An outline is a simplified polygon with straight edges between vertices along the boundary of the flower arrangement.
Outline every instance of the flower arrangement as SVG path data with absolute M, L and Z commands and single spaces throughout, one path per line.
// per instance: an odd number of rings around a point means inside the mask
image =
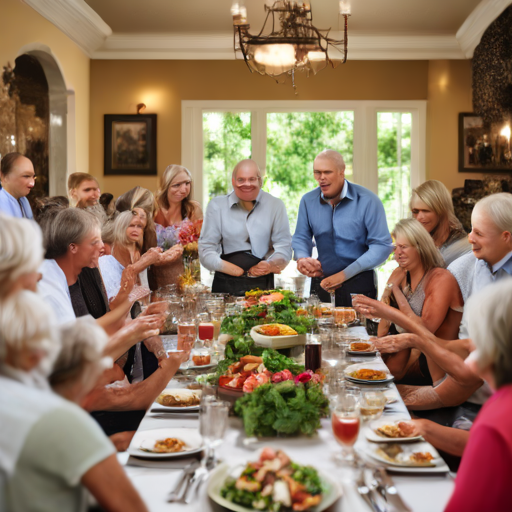
M 157 246 L 164 251 L 169 249 L 178 243 L 179 239 L 178 234 L 178 229 L 176 226 L 172 226 L 164 227 L 156 223 Z
M 201 232 L 203 219 L 194 221 L 185 220 L 181 225 L 178 238 L 180 243 L 184 248 L 184 254 L 187 256 L 198 257 L 198 242 Z

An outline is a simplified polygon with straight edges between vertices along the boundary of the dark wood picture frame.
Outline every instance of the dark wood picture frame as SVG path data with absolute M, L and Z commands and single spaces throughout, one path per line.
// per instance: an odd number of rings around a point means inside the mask
M 459 113 L 459 172 L 494 173 L 512 173 L 512 156 L 510 131 L 508 137 L 502 134 L 502 130 L 508 125 L 510 127 L 508 122 L 492 125 L 490 129 L 485 127 L 482 118 L 473 113 Z
M 156 124 L 157 114 L 141 114 L 129 115 L 107 114 L 104 117 L 104 175 L 133 175 L 156 176 L 157 172 Z

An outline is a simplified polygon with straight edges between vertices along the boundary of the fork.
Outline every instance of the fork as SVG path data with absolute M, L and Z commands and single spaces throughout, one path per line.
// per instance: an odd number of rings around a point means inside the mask
M 195 471 L 184 498 L 184 503 L 190 504 L 193 498 L 197 496 L 202 482 L 206 479 L 209 474 L 210 470 L 214 467 L 216 463 L 215 459 L 213 455 L 209 455 L 206 461 L 198 467 Z
M 168 502 L 178 502 L 183 501 L 184 496 L 190 484 L 190 480 L 198 467 L 199 463 L 198 461 L 194 461 L 184 468 L 183 472 L 175 487 L 169 494 L 168 498 Z

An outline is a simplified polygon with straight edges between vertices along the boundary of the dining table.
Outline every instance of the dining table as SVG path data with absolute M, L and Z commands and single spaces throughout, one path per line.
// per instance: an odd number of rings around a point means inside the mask
M 354 469 L 340 463 L 336 457 L 341 448 L 333 435 L 330 418 L 323 418 L 316 434 L 312 436 L 280 437 L 260 439 L 247 437 L 244 430 L 242 419 L 231 415 L 222 444 L 216 448 L 216 456 L 220 462 L 233 466 L 257 459 L 260 450 L 267 446 L 284 451 L 294 462 L 315 467 L 334 484 L 340 496 L 327 510 L 341 512 L 372 512 L 359 493 L 354 478 Z M 162 460 L 147 459 L 135 457 L 127 452 L 120 452 L 118 458 L 129 478 L 145 502 L 150 512 L 226 511 L 208 496 L 208 480 L 199 487 L 191 503 L 168 502 L 169 493 L 183 473 L 184 467 L 190 463 L 190 457 Z M 441 512 L 445 507 L 454 489 L 454 474 L 449 472 L 409 474 L 394 471 L 389 473 L 404 503 L 414 512 Z M 153 429 L 174 428 L 199 429 L 199 414 L 188 412 L 152 412 L 150 407 L 139 426 L 137 434 Z M 397 401 L 387 405 L 382 418 L 411 418 L 394 383 L 388 383 L 388 392 L 396 395 Z M 355 447 L 356 452 L 363 454 L 367 451 L 370 443 L 366 438 L 362 426 Z M 351 327 L 352 333 L 362 338 L 367 336 L 363 327 Z M 171 388 L 183 386 L 183 381 L 175 377 L 166 387 Z M 363 361 L 365 356 L 347 357 L 349 362 L 357 363 Z M 381 361 L 379 354 L 372 361 Z

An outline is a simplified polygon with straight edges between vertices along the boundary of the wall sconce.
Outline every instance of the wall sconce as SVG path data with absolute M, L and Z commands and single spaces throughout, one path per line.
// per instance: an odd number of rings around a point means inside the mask
M 143 103 L 138 103 L 136 109 L 137 107 L 137 114 L 139 114 L 143 113 L 146 109 L 146 105 Z

